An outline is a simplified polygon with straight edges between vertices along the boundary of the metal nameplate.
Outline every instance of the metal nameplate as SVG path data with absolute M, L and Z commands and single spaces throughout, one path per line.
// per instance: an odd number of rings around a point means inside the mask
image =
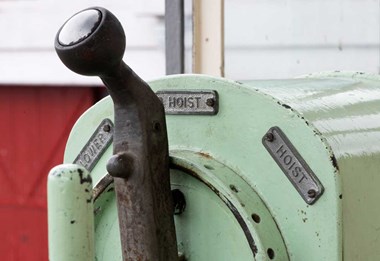
M 74 161 L 74 163 L 82 166 L 90 171 L 94 168 L 100 158 L 112 142 L 113 138 L 113 134 L 114 128 L 112 121 L 108 119 L 104 119 L 97 128 L 90 138 L 86 144 L 82 149 Z
M 218 96 L 216 91 L 210 90 L 187 90 L 185 91 L 181 90 L 161 90 L 156 92 L 156 94 L 164 105 L 166 115 L 167 114 L 176 114 L 199 115 L 213 115 L 217 114 L 218 110 Z
M 306 203 L 310 205 L 316 202 L 316 201 L 323 193 L 324 189 L 317 177 L 289 140 L 279 127 L 272 127 L 264 136 L 262 140 L 263 144 L 276 162 L 299 193 Z

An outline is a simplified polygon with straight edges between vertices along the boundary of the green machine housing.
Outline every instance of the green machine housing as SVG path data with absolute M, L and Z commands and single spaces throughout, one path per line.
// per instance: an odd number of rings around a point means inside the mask
M 297 79 L 256 81 L 243 83 L 200 75 L 186 75 L 170 76 L 148 83 L 164 104 L 170 155 L 170 177 L 175 206 L 174 220 L 179 260 L 197 261 L 266 260 L 286 260 L 303 261 L 378 260 L 380 256 L 380 208 L 378 204 L 380 197 L 380 77 L 361 73 L 335 73 L 311 74 Z M 48 177 L 49 249 L 50 261 L 121 261 L 122 257 L 116 198 L 113 180 L 107 173 L 106 164 L 112 153 L 112 143 L 114 112 L 112 98 L 106 97 L 83 114 L 72 129 L 65 152 L 64 164 L 53 169 Z
M 166 77 L 149 84 L 155 92 L 170 90 L 179 93 L 190 90 L 197 95 L 202 91 L 217 91 L 218 112 L 214 115 L 166 115 L 171 159 L 171 179 L 172 189 L 178 189 L 185 195 L 186 207 L 180 215 L 174 215 L 179 250 L 188 261 L 218 260 L 375 260 L 380 257 L 380 213 L 379 202 L 380 166 L 380 77 L 360 74 L 331 73 L 313 75 L 297 79 L 241 83 L 198 75 L 186 75 Z M 94 234 L 96 260 L 121 260 L 121 254 L 116 205 L 111 182 L 104 183 L 107 159 L 111 157 L 112 151 L 109 147 L 92 170 L 91 175 L 95 189 L 107 184 L 94 200 L 95 236 Z M 78 120 L 71 133 L 65 153 L 65 163 L 72 163 L 103 120 L 113 118 L 112 100 L 107 97 L 91 108 Z M 315 176 L 322 191 L 316 191 L 318 198 L 311 204 L 306 201 L 282 168 L 294 164 L 302 168 L 308 166 Z M 274 126 L 287 138 L 277 145 L 285 145 L 276 157 L 265 147 L 267 134 Z M 68 229 L 76 230 L 88 220 L 68 225 Z M 49 189 L 49 197 L 63 198 L 56 190 Z M 55 230 L 50 227 L 50 238 L 59 237 L 53 234 Z M 51 250 L 62 246 L 49 245 Z M 49 210 L 58 207 L 49 205 Z

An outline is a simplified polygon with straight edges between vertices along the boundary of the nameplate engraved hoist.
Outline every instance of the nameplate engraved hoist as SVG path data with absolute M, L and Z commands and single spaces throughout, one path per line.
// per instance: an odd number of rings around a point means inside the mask
M 161 90 L 156 92 L 156 94 L 159 98 L 164 106 L 166 114 L 170 114 L 205 115 L 214 115 L 218 113 L 218 96 L 216 91 L 210 90 L 188 90 L 184 91 L 180 90 Z
M 313 204 L 322 194 L 324 189 L 322 185 L 315 174 L 279 127 L 272 127 L 264 136 L 262 140 L 263 144 L 281 169 L 308 205 L 309 204 Z

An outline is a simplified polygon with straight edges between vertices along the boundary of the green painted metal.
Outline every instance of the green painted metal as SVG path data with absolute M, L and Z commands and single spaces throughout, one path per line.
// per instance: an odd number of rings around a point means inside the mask
M 252 86 L 286 104 L 307 120 L 309 125 L 318 130 L 318 134 L 331 149 L 334 155 L 339 170 L 338 175 L 343 187 L 342 192 L 343 210 L 342 215 L 344 260 L 378 260 L 380 256 L 380 208 L 378 204 L 380 197 L 378 186 L 380 179 L 379 171 L 380 163 L 380 76 L 357 72 L 332 72 L 307 75 L 302 78 L 289 81 L 275 81 L 251 82 Z
M 237 256 L 242 260 L 267 260 L 268 251 L 274 251 L 277 260 L 288 260 L 286 249 L 280 232 L 270 213 L 260 198 L 244 180 L 228 167 L 218 162 L 207 155 L 188 151 L 173 151 L 171 157 L 171 164 L 172 168 L 171 175 L 172 189 L 178 189 L 186 196 L 186 208 L 183 214 L 175 216 L 175 221 L 179 251 L 189 260 L 205 261 L 212 260 L 233 260 Z M 121 260 L 120 241 L 118 240 L 119 230 L 117 222 L 116 202 L 112 184 L 95 202 L 96 256 L 100 260 L 114 261 Z
M 253 255 L 257 260 L 268 260 L 268 252 L 274 252 L 277 260 L 289 260 L 282 236 L 271 214 L 261 199 L 248 183 L 234 171 L 225 165 L 217 161 L 207 154 L 187 151 L 173 151 L 171 157 L 172 169 L 172 187 L 178 189 L 184 193 L 188 203 L 188 207 L 182 215 L 176 216 L 176 227 L 178 241 L 183 253 L 191 260 L 234 260 L 237 256 L 242 260 L 252 260 Z M 247 243 L 251 243 L 248 249 Z M 208 251 L 204 250 L 207 245 Z M 224 208 L 222 212 L 219 208 Z M 208 242 L 216 242 L 214 244 Z
M 376 188 L 380 177 L 376 172 L 380 168 L 379 153 L 380 81 L 374 77 L 357 74 L 314 75 L 299 79 L 270 81 L 257 81 L 243 84 L 204 76 L 190 75 L 168 77 L 149 83 L 154 90 L 178 90 L 201 89 L 216 90 L 219 95 L 219 112 L 216 116 L 184 115 L 167 115 L 168 135 L 173 164 L 183 167 L 171 170 L 172 188 L 181 188 L 190 202 L 182 216 L 176 216 L 177 233 L 179 248 L 189 260 L 232 260 L 228 253 L 235 253 L 233 260 L 300 260 L 375 260 L 380 254 L 380 248 L 376 248 L 380 234 L 380 212 L 375 203 L 380 194 Z M 273 126 L 279 126 L 322 183 L 326 190 L 314 205 L 307 205 L 262 144 L 262 136 Z M 117 260 L 120 247 L 113 190 L 111 186 L 95 201 L 95 239 L 97 260 Z M 105 98 L 82 115 L 73 129 L 66 148 L 65 162 L 72 162 L 103 118 L 113 118 L 112 105 L 109 98 Z M 248 256 L 246 234 L 224 199 L 229 199 L 246 222 L 258 249 L 257 256 Z M 112 152 L 109 148 L 90 174 L 96 185 L 106 173 L 105 165 Z M 235 194 L 229 185 L 238 182 L 245 188 Z M 252 215 L 256 211 L 262 213 L 258 224 L 253 221 Z M 218 166 L 216 171 L 205 168 L 204 161 L 209 161 L 210 166 Z M 228 238 L 232 243 L 227 246 Z
M 84 168 L 74 164 L 64 164 L 56 167 L 51 170 L 48 177 L 48 217 L 49 239 L 49 261 L 94 261 L 94 227 L 92 189 L 92 181 L 90 175 Z

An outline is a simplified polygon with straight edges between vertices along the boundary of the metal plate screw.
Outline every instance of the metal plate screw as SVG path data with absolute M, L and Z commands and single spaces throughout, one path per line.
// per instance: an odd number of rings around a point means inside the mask
M 267 134 L 266 132 L 265 139 L 266 140 L 270 142 L 274 141 L 275 137 L 274 137 L 273 133 L 269 132 Z
M 310 198 L 315 198 L 317 194 L 317 193 L 314 189 L 310 189 L 310 191 L 309 189 L 307 193 Z
M 211 107 L 214 107 L 215 103 L 215 100 L 211 98 L 210 98 L 206 100 L 206 104 Z
M 110 132 L 111 128 L 110 125 L 107 124 L 103 126 L 103 131 L 108 132 Z

